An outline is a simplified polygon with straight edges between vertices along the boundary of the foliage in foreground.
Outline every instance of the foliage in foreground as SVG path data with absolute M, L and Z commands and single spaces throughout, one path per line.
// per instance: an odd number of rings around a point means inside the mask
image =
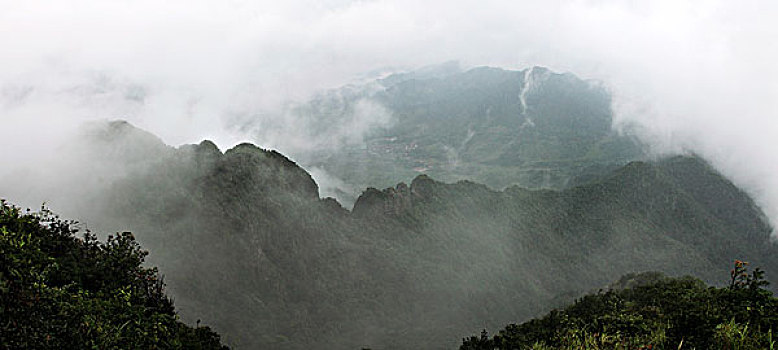
M 0 348 L 7 349 L 227 349 L 221 345 L 219 336 L 207 327 L 191 328 L 179 321 L 172 303 L 164 294 L 162 281 L 155 268 L 144 268 L 142 264 L 147 253 L 141 249 L 131 234 L 126 232 L 109 237 L 106 242 L 100 242 L 88 231 L 80 238 L 76 236 L 75 222 L 62 220 L 45 209 L 38 213 L 24 212 L 2 200 L 0 204 Z
M 534 349 L 541 350 L 564 349 L 636 349 L 720 349 L 725 350 L 773 349 L 777 347 L 774 334 L 778 328 L 778 299 L 762 287 L 767 284 L 759 267 L 749 274 L 747 270 L 748 263 L 736 260 L 728 288 L 707 287 L 702 281 L 691 277 L 669 278 L 657 273 L 624 276 L 620 285 L 637 284 L 631 288 L 608 291 L 582 297 L 569 307 L 551 312 L 545 316 L 519 325 L 511 324 L 491 338 L 485 331 L 480 335 L 464 339 L 459 350 L 502 349 Z

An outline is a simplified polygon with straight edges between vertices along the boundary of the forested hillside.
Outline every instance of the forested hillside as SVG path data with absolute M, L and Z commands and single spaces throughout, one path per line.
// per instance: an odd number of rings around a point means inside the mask
M 726 287 L 707 287 L 704 282 L 692 277 L 669 278 L 659 273 L 630 274 L 623 277 L 607 290 L 579 298 L 570 306 L 554 310 L 542 317 L 520 324 L 510 324 L 491 338 L 485 329 L 480 336 L 465 338 L 460 350 L 528 349 L 541 350 L 564 349 L 575 350 L 680 349 L 743 350 L 774 349 L 776 345 L 775 333 L 778 329 L 778 298 L 763 288 L 768 284 L 759 268 L 749 270 L 749 263 L 735 259 Z
M 101 231 L 131 230 L 151 253 L 150 262 L 160 267 L 184 320 L 192 322 L 198 317 L 214 327 L 227 343 L 237 348 L 451 348 L 462 335 L 527 319 L 631 272 L 657 270 L 673 275 L 692 274 L 714 284 L 727 272 L 732 258 L 747 260 L 770 271 L 778 270 L 775 245 L 769 239 L 770 229 L 752 200 L 697 157 L 678 157 L 652 163 L 634 162 L 592 182 L 565 190 L 529 190 L 515 186 L 499 192 L 474 182 L 442 183 L 424 175 L 386 190 L 366 189 L 350 212 L 331 199 L 319 199 L 317 186 L 308 173 L 283 155 L 244 143 L 223 153 L 209 142 L 174 149 L 127 123 L 117 122 L 97 125 L 87 135 L 90 164 L 80 164 L 85 169 L 98 169 L 105 164 L 124 164 L 125 172 L 105 181 L 102 192 L 86 195 L 91 201 L 78 206 L 91 209 L 78 217 Z
M 164 284 L 156 269 L 141 266 L 147 253 L 141 249 L 131 233 L 126 232 L 110 236 L 106 242 L 101 242 L 87 230 L 82 237 L 76 237 L 78 223 L 60 219 L 45 209 L 39 212 L 26 211 L 2 201 L 0 205 L 0 348 L 7 349 L 227 349 L 220 344 L 220 337 L 208 327 L 190 327 L 180 321 L 174 309 L 173 303 L 164 292 Z

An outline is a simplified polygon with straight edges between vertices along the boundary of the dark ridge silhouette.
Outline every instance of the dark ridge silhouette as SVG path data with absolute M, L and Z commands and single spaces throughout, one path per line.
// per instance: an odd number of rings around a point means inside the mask
M 655 270 L 674 276 L 690 274 L 717 284 L 734 256 L 764 267 L 768 272 L 777 270 L 775 245 L 770 241 L 770 228 L 751 199 L 698 157 L 677 157 L 655 162 L 635 162 L 565 190 L 530 190 L 515 186 L 500 191 L 469 181 L 447 184 L 422 174 L 409 182 L 381 190 L 369 188 L 358 198 L 352 211 L 344 210 L 333 198 L 320 199 L 317 185 L 306 171 L 279 153 L 244 143 L 222 153 L 210 141 L 145 155 L 143 170 L 121 177 L 93 205 L 93 216 L 82 217 L 91 225 L 133 231 L 151 252 L 150 259 L 168 278 L 169 289 L 185 321 L 206 320 L 235 348 L 452 348 L 462 336 L 484 328 L 494 329 L 535 316 L 628 273 Z M 95 147 L 94 152 L 110 151 L 114 160 L 121 161 L 121 154 L 105 147 Z M 130 156 L 149 147 L 122 149 Z M 128 144 L 154 141 L 142 137 Z

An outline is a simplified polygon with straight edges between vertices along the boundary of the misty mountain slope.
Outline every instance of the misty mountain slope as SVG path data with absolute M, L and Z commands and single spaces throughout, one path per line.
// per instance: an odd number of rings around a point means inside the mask
M 770 272 L 776 270 L 775 247 L 769 240 L 769 229 L 752 200 L 698 158 L 679 157 L 653 163 L 636 162 L 582 185 L 561 191 L 530 190 L 515 186 L 499 191 L 468 181 L 446 184 L 423 175 L 410 182 L 382 190 L 368 188 L 357 200 L 352 212 L 330 199 L 319 199 L 317 185 L 307 172 L 279 153 L 244 144 L 223 152 L 207 141 L 174 149 L 124 123 L 108 123 L 105 132 L 112 137 L 85 137 L 82 141 L 89 154 L 76 169 L 87 169 L 77 179 L 88 178 L 91 170 L 125 162 L 136 165 L 125 168 L 106 168 L 118 171 L 95 190 L 78 186 L 85 196 L 73 198 L 74 208 L 88 208 L 77 216 L 98 232 L 131 230 L 150 251 L 149 261 L 167 275 L 168 290 L 185 320 L 197 317 L 212 325 L 235 348 L 453 348 L 462 336 L 484 328 L 492 329 L 538 315 L 565 298 L 603 286 L 626 273 L 657 269 L 672 275 L 693 274 L 711 282 L 718 281 L 734 258 L 748 260 Z
M 341 330 L 330 326 L 347 323 L 354 314 L 338 312 L 338 308 L 348 303 L 357 285 L 379 285 L 378 277 L 407 285 L 389 266 L 383 274 L 377 259 L 389 260 L 372 251 L 375 243 L 363 238 L 351 240 L 356 225 L 346 226 L 348 213 L 332 200 L 319 200 L 316 186 L 308 174 L 280 154 L 247 145 L 240 145 L 222 154 L 208 141 L 199 145 L 183 147 L 171 157 L 164 153 L 145 154 L 149 167 L 143 174 L 128 173 L 120 180 L 115 181 L 99 203 L 92 203 L 95 215 L 85 220 L 91 227 L 124 227 L 137 233 L 141 240 L 150 244 L 152 263 L 162 262 L 164 272 L 168 274 L 171 293 L 185 318 L 188 310 L 202 310 L 201 319 L 220 320 L 218 328 L 230 330 L 224 340 L 243 348 L 255 348 L 263 344 L 288 344 L 288 339 L 315 339 Z M 345 266 L 353 281 L 335 277 L 342 273 Z M 375 290 L 368 299 L 373 300 L 381 291 Z M 109 149 L 97 146 L 95 152 Z
M 769 239 L 770 230 L 757 209 L 734 223 L 717 211 L 726 206 L 720 202 L 706 203 L 692 196 L 698 190 L 670 176 L 680 167 L 690 166 L 711 171 L 700 159 L 680 157 L 654 165 L 646 163 L 632 163 L 607 179 L 561 192 L 547 191 L 535 192 L 512 187 L 505 192 L 493 192 L 480 185 L 465 182 L 452 185 L 437 184 L 423 186 L 417 185 L 431 180 L 419 177 L 411 186 L 409 205 L 390 194 L 378 212 L 396 213 L 397 202 L 408 209 L 397 220 L 411 222 L 424 221 L 416 216 L 425 216 L 425 222 L 435 222 L 443 228 L 425 229 L 439 234 L 436 238 L 444 238 L 462 224 L 456 220 L 465 216 L 467 223 L 479 223 L 470 231 L 470 240 L 482 239 L 489 230 L 507 228 L 512 234 L 523 233 L 512 238 L 530 247 L 527 251 L 534 251 L 538 245 L 544 249 L 566 252 L 568 261 L 574 258 L 592 265 L 588 268 L 596 275 L 602 276 L 615 265 L 645 264 L 676 273 L 683 269 L 695 269 L 695 275 L 712 277 L 707 269 L 726 265 L 732 256 L 753 255 L 757 264 L 770 265 L 775 261 L 765 250 L 772 249 Z M 687 177 L 702 178 L 715 175 L 720 183 L 720 189 L 707 188 L 711 193 L 737 195 L 724 200 L 753 209 L 755 204 L 744 194 L 718 175 L 710 173 L 686 173 Z M 690 254 L 701 260 L 682 267 L 673 267 L 676 254 Z M 368 201 L 360 198 L 354 208 L 355 215 L 364 212 L 362 205 Z M 613 258 L 611 263 L 597 264 L 587 258 L 603 261 Z M 631 256 L 641 249 L 647 249 L 641 256 Z M 424 197 L 425 189 L 432 195 Z M 392 195 L 399 191 L 389 190 Z
M 321 169 L 352 186 L 326 183 L 325 193 L 336 195 L 350 204 L 354 199 L 350 189 L 370 186 L 387 187 L 422 173 L 450 182 L 466 179 L 483 183 L 497 189 L 516 184 L 531 188 L 564 188 L 585 169 L 601 176 L 611 165 L 619 166 L 643 156 L 642 146 L 633 138 L 617 134 L 611 127 L 612 122 L 611 99 L 609 93 L 596 83 L 582 80 L 571 74 L 557 74 L 541 66 L 518 71 L 480 66 L 463 72 L 449 63 L 436 74 L 414 73 L 396 74 L 363 86 L 349 86 L 322 94 L 294 110 L 318 133 L 310 139 L 340 136 L 338 128 L 362 112 L 362 120 L 379 119 L 372 114 L 389 114 L 392 118 L 365 131 L 362 142 L 347 142 L 295 155 L 306 167 Z M 368 103 L 382 107 L 383 113 L 377 113 L 376 108 L 360 111 L 359 106 Z

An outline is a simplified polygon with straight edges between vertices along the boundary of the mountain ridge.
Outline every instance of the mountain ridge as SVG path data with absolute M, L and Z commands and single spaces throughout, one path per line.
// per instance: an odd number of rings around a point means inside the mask
M 461 336 L 485 328 L 493 329 L 544 313 L 548 308 L 632 272 L 655 270 L 674 275 L 693 274 L 713 283 L 727 271 L 732 258 L 740 258 L 778 272 L 776 246 L 770 240 L 770 229 L 749 197 L 697 158 L 679 158 L 655 162 L 633 162 L 598 180 L 563 190 L 529 189 L 513 186 L 499 191 L 470 181 L 443 183 L 423 174 L 385 190 L 367 189 L 350 212 L 332 198 L 320 198 L 315 181 L 300 165 L 280 153 L 245 144 L 221 152 L 213 143 L 159 148 L 159 141 L 125 129 L 139 138 L 83 138 L 84 147 L 96 156 L 83 159 L 77 179 L 88 178 L 90 169 L 104 169 L 106 164 L 120 164 L 125 153 L 135 164 L 92 193 L 86 188 L 75 207 L 88 208 L 75 217 L 104 232 L 131 231 L 151 253 L 149 260 L 168 276 L 168 289 L 185 321 L 205 320 L 234 348 L 270 347 L 283 349 L 380 347 L 397 348 L 451 348 Z M 114 140 L 117 147 L 105 146 Z

